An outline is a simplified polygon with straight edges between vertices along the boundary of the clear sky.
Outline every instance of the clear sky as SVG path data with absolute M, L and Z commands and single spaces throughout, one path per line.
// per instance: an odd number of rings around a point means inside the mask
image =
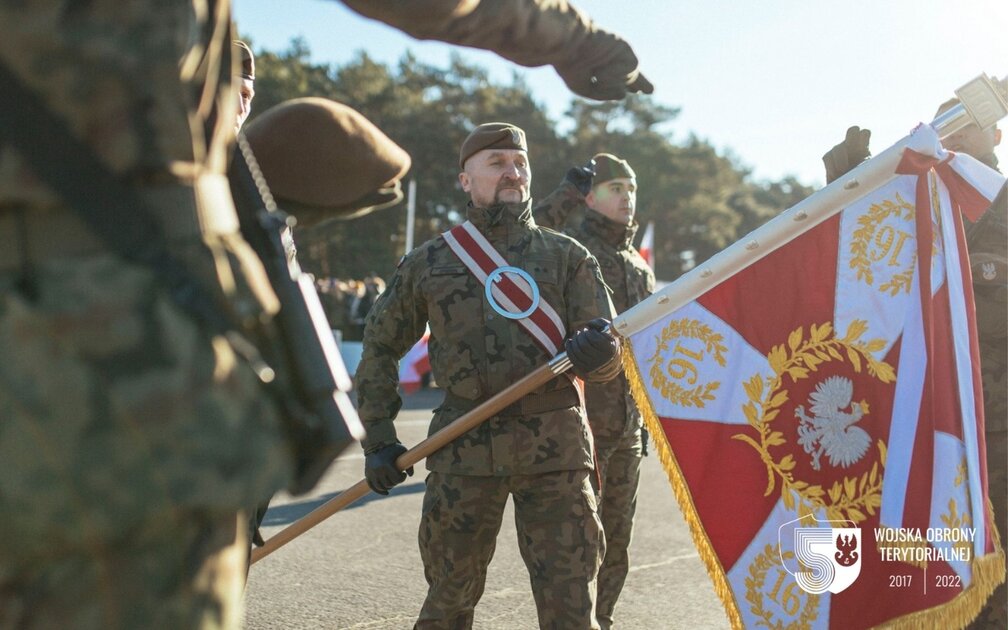
M 646 76 L 655 84 L 655 100 L 682 110 L 670 129 L 679 141 L 693 133 L 730 152 L 758 178 L 779 178 L 790 173 L 809 185 L 824 183 L 821 155 L 843 138 L 846 128 L 854 123 L 872 130 L 872 149 L 876 154 L 906 135 L 919 121 L 930 121 L 938 105 L 952 95 L 952 91 L 981 72 L 1000 77 L 1008 75 L 1008 0 L 704 0 L 574 0 L 602 27 L 620 34 L 633 45 Z M 525 69 L 503 60 L 491 53 L 413 39 L 385 25 L 361 18 L 338 2 L 327 0 L 234 0 L 239 33 L 252 39 L 256 49 L 284 50 L 295 35 L 306 38 L 316 62 L 345 63 L 360 49 L 379 61 L 393 64 L 408 50 L 429 63 L 444 64 L 453 50 L 461 53 L 466 60 L 488 68 L 494 81 L 508 83 L 513 72 L 521 73 L 556 121 L 560 119 L 573 95 L 551 68 Z M 997 152 L 1003 167 L 1008 161 L 1008 134 Z

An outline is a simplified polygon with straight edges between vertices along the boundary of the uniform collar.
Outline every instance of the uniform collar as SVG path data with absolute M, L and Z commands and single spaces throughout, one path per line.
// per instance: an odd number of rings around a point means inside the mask
M 628 224 L 623 224 L 612 220 L 589 208 L 584 212 L 583 228 L 588 232 L 598 237 L 605 242 L 615 247 L 626 246 L 630 244 L 638 229 L 639 225 L 634 219 Z
M 467 219 L 479 230 L 485 234 L 490 231 L 511 225 L 522 226 L 529 226 L 533 224 L 531 207 L 532 203 L 531 199 L 516 203 L 499 203 L 483 208 L 474 206 L 470 201 L 466 208 Z

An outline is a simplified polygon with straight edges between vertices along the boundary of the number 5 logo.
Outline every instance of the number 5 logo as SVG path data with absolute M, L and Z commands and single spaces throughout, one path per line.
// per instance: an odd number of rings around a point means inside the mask
M 795 577 L 797 584 L 808 593 L 819 594 L 828 591 L 834 594 L 840 593 L 849 587 L 860 574 L 862 549 L 861 544 L 861 530 L 857 527 L 794 527 L 794 552 L 798 562 L 798 568 L 792 571 L 781 558 L 782 566 Z M 783 529 L 786 524 L 779 529 L 779 537 Z

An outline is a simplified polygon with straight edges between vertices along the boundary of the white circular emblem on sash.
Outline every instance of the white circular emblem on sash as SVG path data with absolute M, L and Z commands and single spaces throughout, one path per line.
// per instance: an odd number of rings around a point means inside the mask
M 504 317 L 510 319 L 522 319 L 528 317 L 538 308 L 540 300 L 540 291 L 535 281 L 528 272 L 520 268 L 512 266 L 503 266 L 495 269 L 488 275 L 485 285 L 485 292 L 486 298 L 493 310 Z M 497 302 L 493 295 L 492 290 L 494 284 L 504 273 L 514 273 L 526 281 L 531 288 L 532 293 L 530 306 L 524 311 L 517 313 L 513 313 L 507 310 Z

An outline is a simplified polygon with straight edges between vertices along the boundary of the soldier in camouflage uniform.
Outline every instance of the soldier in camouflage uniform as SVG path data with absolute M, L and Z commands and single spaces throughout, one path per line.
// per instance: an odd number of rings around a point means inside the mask
M 604 280 L 611 290 L 616 312 L 622 312 L 651 295 L 655 286 L 654 273 L 631 243 L 639 227 L 634 218 L 636 195 L 636 180 L 634 172 L 626 161 L 605 153 L 594 156 L 594 172 L 588 167 L 572 168 L 559 188 L 537 205 L 533 211 L 536 224 L 560 230 L 572 212 L 584 215 L 580 225 L 565 232 L 587 247 L 599 262 Z M 586 410 L 595 442 L 598 479 L 599 511 L 605 534 L 606 550 L 598 578 L 597 615 L 601 628 L 606 629 L 613 625 L 613 611 L 629 569 L 628 553 L 636 504 L 640 463 L 643 450 L 642 419 L 629 392 L 625 376 L 621 374 L 607 383 L 589 383 L 586 387 Z
M 1008 534 L 1008 406 L 1008 195 L 1004 186 L 994 201 L 977 222 L 964 226 L 972 275 L 983 388 L 988 489 L 996 526 L 1001 538 L 1002 550 Z M 998 161 L 993 149 L 1001 142 L 1001 131 L 995 126 L 984 131 L 972 124 L 942 140 L 947 150 L 968 154 L 992 168 L 997 169 Z M 847 138 L 824 155 L 828 183 L 844 174 L 868 156 L 869 131 L 852 126 L 848 131 Z M 995 591 L 970 628 L 979 629 L 1008 627 L 1008 590 L 1003 582 Z M 952 98 L 941 106 L 936 115 L 943 113 L 960 102 Z
M 242 508 L 286 485 L 293 468 L 274 406 L 222 336 L 209 332 L 177 305 L 154 270 L 125 260 L 85 225 L 74 205 L 87 201 L 60 198 L 27 163 L 26 154 L 4 139 L 0 147 L 0 372 L 0 541 L 0 628 L 177 628 L 238 626 L 247 540 Z M 260 264 L 238 232 L 234 209 L 225 193 L 207 204 L 202 192 L 221 189 L 236 112 L 227 3 L 170 2 L 107 3 L 3 2 L 0 6 L 0 64 L 95 154 L 99 163 L 149 206 L 171 250 L 208 293 L 250 317 L 269 316 L 278 306 Z
M 513 497 L 519 544 L 529 572 L 542 628 L 598 628 L 594 615 L 595 581 L 604 543 L 590 479 L 592 468 L 592 437 L 573 380 L 561 375 L 429 457 L 419 539 L 429 589 L 416 628 L 471 628 L 508 495 Z M 396 391 L 399 360 L 430 326 L 430 354 L 434 378 L 447 392 L 431 423 L 430 433 L 437 431 L 552 358 L 523 329 L 487 304 L 482 283 L 466 268 L 441 235 L 407 254 L 367 317 L 362 358 L 356 374 L 360 414 L 367 430 L 365 473 L 371 488 L 383 494 L 407 476 L 394 467 L 395 459 L 407 449 L 397 442 L 393 421 L 402 403 Z M 568 331 L 577 331 L 566 345 L 576 373 L 592 381 L 610 379 L 619 371 L 617 344 L 590 321 L 614 314 L 595 259 L 575 240 L 535 225 L 528 196 L 530 174 L 523 131 L 504 122 L 478 126 L 462 146 L 460 182 L 471 198 L 466 216 L 509 264 L 526 270 L 538 285 L 543 299 L 557 311 Z

